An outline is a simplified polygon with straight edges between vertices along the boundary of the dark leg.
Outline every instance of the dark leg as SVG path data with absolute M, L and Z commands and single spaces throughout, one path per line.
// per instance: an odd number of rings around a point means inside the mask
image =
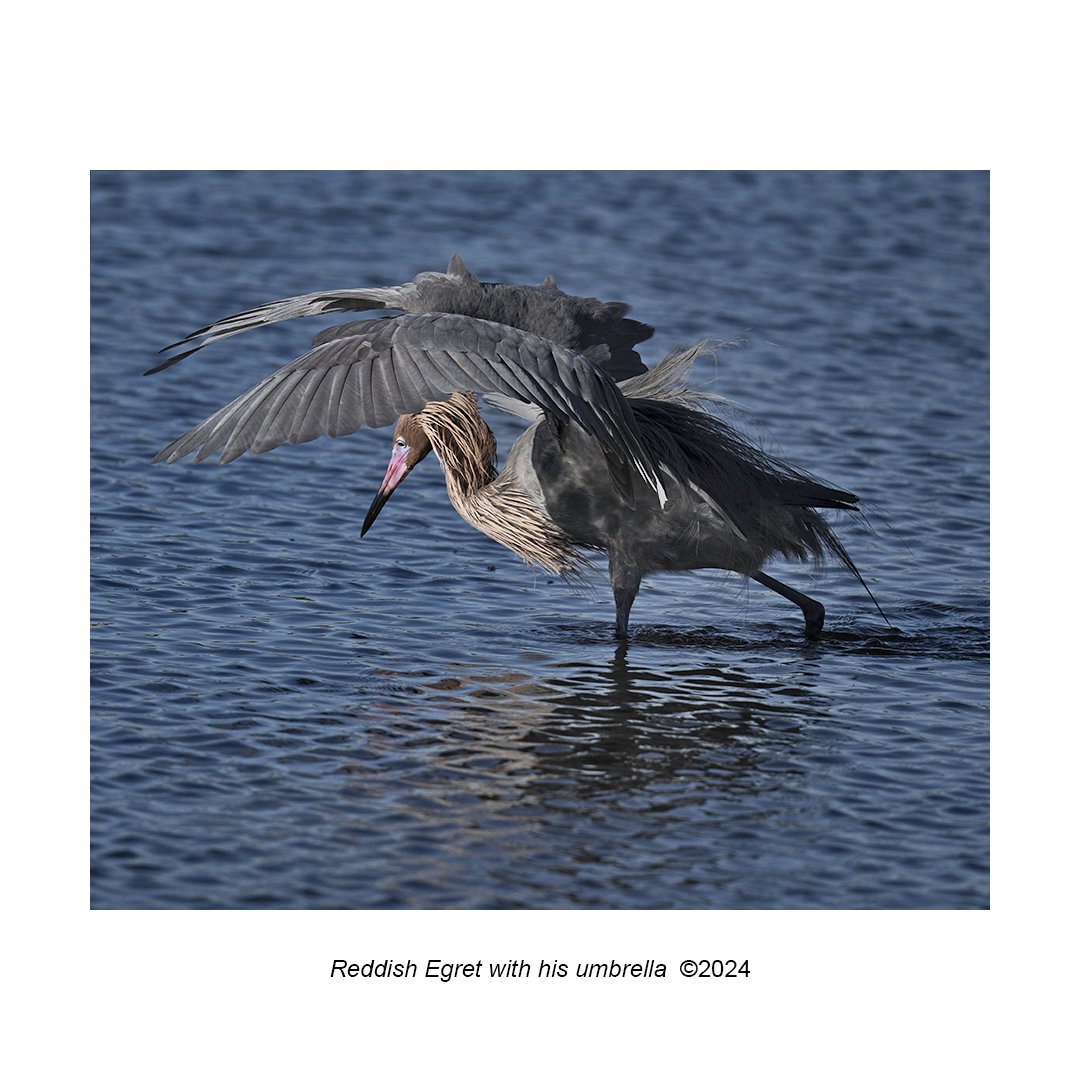
M 609 560 L 610 576 L 616 607 L 616 621 L 615 634 L 617 639 L 626 639 L 628 635 L 628 623 L 630 611 L 639 589 L 641 576 L 637 571 L 616 564 L 614 560 Z
M 811 638 L 816 638 L 820 633 L 824 623 L 825 610 L 823 605 L 779 581 L 760 571 L 748 576 L 762 584 L 800 607 L 804 615 L 806 635 Z

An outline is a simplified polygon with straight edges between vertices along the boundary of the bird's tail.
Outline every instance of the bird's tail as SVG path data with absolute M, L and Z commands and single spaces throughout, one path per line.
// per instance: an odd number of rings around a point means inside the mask
M 819 539 L 833 557 L 850 572 L 863 588 L 881 616 L 888 625 L 893 626 L 852 559 L 830 526 L 822 520 L 819 524 L 816 531 Z M 855 506 L 847 506 L 842 508 L 859 512 L 859 508 Z
M 734 403 L 720 396 L 687 385 L 695 360 L 716 350 L 706 342 L 674 351 L 653 368 L 618 385 L 631 404 L 655 458 L 677 467 L 679 475 L 692 480 L 722 504 L 737 523 L 741 516 L 740 508 L 753 505 L 753 492 L 770 487 L 779 503 L 808 511 L 799 517 L 798 535 L 791 544 L 778 535 L 773 539 L 783 554 L 800 559 L 819 558 L 830 554 L 858 580 L 887 624 L 888 619 L 846 549 L 818 509 L 834 509 L 860 514 L 858 496 L 831 486 L 752 445 L 741 432 L 715 414 L 719 411 L 733 411 Z M 665 420 L 649 424 L 649 418 L 659 412 Z

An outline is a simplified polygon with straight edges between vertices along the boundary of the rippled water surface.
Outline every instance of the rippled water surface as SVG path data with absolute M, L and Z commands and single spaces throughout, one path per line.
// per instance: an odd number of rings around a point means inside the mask
M 979 907 L 988 905 L 988 178 L 983 174 L 414 174 L 104 174 L 92 179 L 92 903 L 99 907 Z M 552 272 L 566 291 L 625 301 L 658 332 L 641 350 L 651 364 L 673 346 L 711 337 L 740 343 L 698 366 L 697 381 L 744 404 L 765 447 L 864 497 L 870 529 L 842 521 L 839 531 L 893 625 L 886 625 L 858 584 L 838 569 L 775 566 L 770 572 L 823 601 L 829 614 L 821 640 L 805 642 L 798 610 L 769 592 L 718 571 L 648 579 L 633 610 L 629 645 L 614 643 L 612 602 L 601 565 L 593 592 L 576 593 L 531 571 L 453 514 L 434 458 L 415 471 L 361 543 L 358 529 L 389 458 L 389 431 L 367 431 L 216 465 L 149 466 L 155 451 L 301 351 L 331 317 L 284 324 L 222 342 L 154 378 L 141 378 L 160 347 L 214 318 L 266 300 L 331 287 L 395 284 L 444 265 L 457 250 L 482 279 L 535 282 Z M 491 417 L 504 455 L 520 426 Z

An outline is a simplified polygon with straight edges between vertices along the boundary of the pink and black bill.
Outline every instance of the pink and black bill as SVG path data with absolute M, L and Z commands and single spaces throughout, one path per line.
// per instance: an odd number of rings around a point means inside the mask
M 404 443 L 394 446 L 389 465 L 383 480 L 364 520 L 361 531 L 361 538 L 365 535 L 396 488 L 412 468 L 407 460 L 409 448 Z

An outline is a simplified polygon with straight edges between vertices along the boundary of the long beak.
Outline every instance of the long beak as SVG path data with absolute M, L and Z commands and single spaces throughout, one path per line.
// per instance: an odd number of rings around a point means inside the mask
M 383 507 L 399 484 L 409 472 L 409 468 L 406 463 L 407 447 L 394 447 L 386 474 L 370 507 L 363 523 L 360 536 L 364 536 L 374 522 Z

